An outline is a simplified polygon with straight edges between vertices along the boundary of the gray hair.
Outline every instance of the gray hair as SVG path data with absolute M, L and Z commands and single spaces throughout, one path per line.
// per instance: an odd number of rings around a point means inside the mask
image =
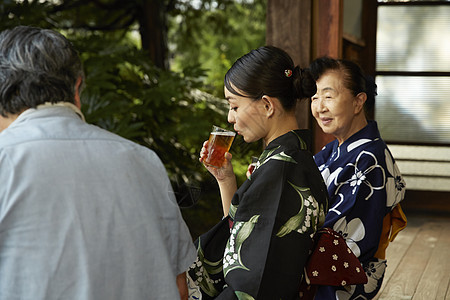
M 46 102 L 67 102 L 74 103 L 76 81 L 80 76 L 84 81 L 84 75 L 81 61 L 72 44 L 61 34 L 56 31 L 26 26 L 19 26 L 0 33 L 0 115 L 6 117 L 10 114 L 17 114 L 28 108 L 33 108 Z

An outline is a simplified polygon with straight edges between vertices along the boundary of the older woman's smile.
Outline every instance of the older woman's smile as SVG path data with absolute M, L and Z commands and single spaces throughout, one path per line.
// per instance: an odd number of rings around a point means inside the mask
M 338 71 L 331 70 L 324 73 L 317 81 L 317 93 L 312 97 L 311 108 L 312 113 L 321 128 L 325 133 L 333 135 L 338 139 L 340 144 L 352 135 L 364 127 L 367 123 L 362 108 L 363 102 L 360 101 L 358 97 L 353 95 L 351 91 L 345 87 L 342 74 Z
M 320 117 L 320 119 L 321 123 L 325 126 L 331 123 L 333 119 L 329 117 Z

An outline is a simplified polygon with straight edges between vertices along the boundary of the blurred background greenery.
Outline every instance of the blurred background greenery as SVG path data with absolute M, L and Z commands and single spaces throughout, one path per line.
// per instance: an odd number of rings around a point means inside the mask
M 223 98 L 223 76 L 235 60 L 252 49 L 265 45 L 266 0 L 47 0 L 0 0 L 0 30 L 19 25 L 27 25 L 58 30 L 73 42 L 83 60 L 86 76 L 86 87 L 82 95 L 82 109 L 88 122 L 99 126 L 152 149 L 157 153 L 165 165 L 172 183 L 181 210 L 194 238 L 214 225 L 223 216 L 216 181 L 197 160 L 203 141 L 207 139 L 212 125 L 230 127 L 226 120 L 228 109 L 227 103 Z M 245 180 L 245 171 L 252 155 L 259 155 L 261 144 L 247 144 L 238 136 L 232 145 L 233 162 L 239 185 Z

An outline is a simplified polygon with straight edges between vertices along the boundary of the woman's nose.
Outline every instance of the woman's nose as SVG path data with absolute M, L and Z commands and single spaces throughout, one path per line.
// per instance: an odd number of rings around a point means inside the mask
M 233 124 L 235 123 L 234 111 L 230 110 L 229 109 L 227 119 L 228 123 Z
M 326 107 L 325 103 L 322 98 L 319 98 L 316 100 L 317 104 L 317 109 L 319 112 L 323 112 L 326 111 Z

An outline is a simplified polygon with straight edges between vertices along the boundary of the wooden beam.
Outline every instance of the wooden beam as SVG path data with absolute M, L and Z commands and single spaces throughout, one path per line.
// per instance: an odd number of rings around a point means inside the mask
M 377 24 L 377 12 L 378 4 L 377 0 L 363 0 L 362 17 L 362 36 L 364 40 L 365 44 L 361 53 L 361 58 L 359 62 L 364 71 L 371 76 L 375 76 L 376 68 L 376 46 Z
M 266 44 L 278 47 L 286 51 L 292 58 L 295 64 L 303 68 L 307 67 L 311 61 L 311 37 L 312 27 L 311 23 L 312 17 L 312 0 L 285 0 L 281 1 L 277 0 L 268 0 L 267 6 L 266 33 Z M 296 109 L 297 121 L 300 128 L 311 128 L 311 120 L 312 120 L 309 101 L 303 100 L 298 103 Z
M 342 58 L 343 30 L 343 0 L 315 0 L 313 8 L 313 59 L 324 56 L 329 56 L 335 58 Z M 316 153 L 321 150 L 323 146 L 335 139 L 332 135 L 324 133 L 318 125 L 316 121 L 314 121 L 312 127 L 314 139 L 314 143 L 313 152 Z
M 295 63 L 301 67 L 307 67 L 312 60 L 318 57 L 326 55 L 336 58 L 342 58 L 343 30 L 343 0 L 285 0 L 281 1 L 273 0 L 268 0 L 266 25 L 267 29 L 266 34 L 266 44 L 273 45 L 282 48 L 291 55 Z M 334 139 L 332 135 L 324 134 L 313 118 L 311 114 L 309 101 L 303 101 L 298 103 L 297 108 L 297 118 L 300 128 L 312 128 L 314 136 L 314 147 L 313 152 L 317 152 L 327 143 Z
M 335 58 L 341 58 L 342 56 L 343 17 L 343 0 L 318 0 L 314 2 L 314 18 L 313 22 L 314 26 L 313 31 L 314 29 L 314 58 L 325 56 L 329 56 Z

